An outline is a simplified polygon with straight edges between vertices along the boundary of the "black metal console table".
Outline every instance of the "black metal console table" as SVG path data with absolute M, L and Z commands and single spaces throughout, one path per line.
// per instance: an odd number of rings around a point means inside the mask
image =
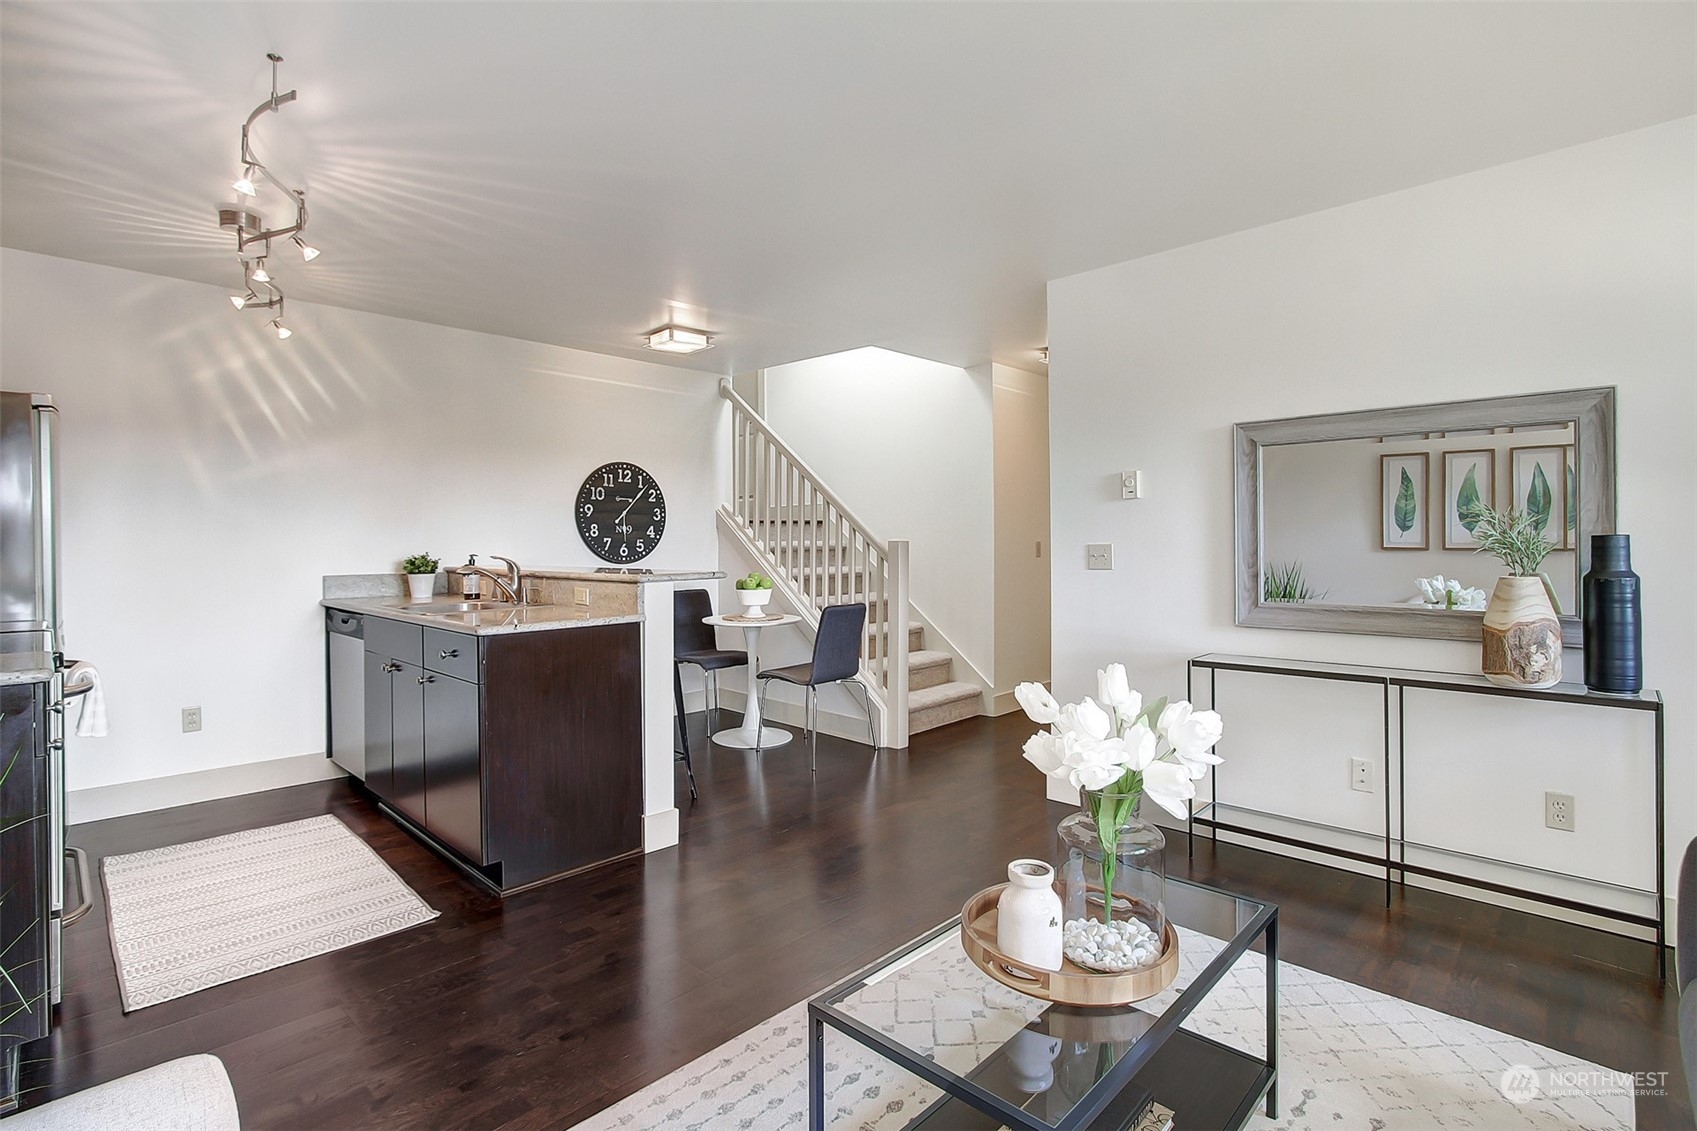
M 1592 694 L 1582 685 L 1562 683 L 1545 690 L 1509 688 L 1490 683 L 1483 676 L 1211 653 L 1187 661 L 1187 696 L 1194 703 L 1198 672 L 1208 672 L 1209 706 L 1217 709 L 1218 671 L 1264 674 L 1372 685 L 1383 688 L 1383 741 L 1384 825 L 1382 854 L 1361 852 L 1222 820 L 1216 780 L 1219 768 L 1210 777 L 1210 797 L 1206 803 L 1191 802 L 1187 825 L 1192 853 L 1196 826 L 1206 827 L 1215 838 L 1222 831 L 1384 868 L 1386 907 L 1391 905 L 1393 886 L 1411 874 L 1572 910 L 1654 931 L 1659 978 L 1666 981 L 1665 864 L 1664 706 L 1660 691 L 1646 690 L 1634 696 Z M 1410 688 L 1571 704 L 1650 713 L 1654 722 L 1655 842 L 1655 915 L 1647 916 L 1406 861 L 1403 749 L 1405 733 L 1405 693 Z M 1391 781 L 1393 726 L 1397 737 L 1397 817 L 1393 836 Z

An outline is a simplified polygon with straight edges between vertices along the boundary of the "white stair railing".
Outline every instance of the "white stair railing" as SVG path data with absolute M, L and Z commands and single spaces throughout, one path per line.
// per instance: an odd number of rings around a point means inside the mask
M 878 705 L 881 745 L 900 749 L 908 745 L 909 545 L 904 541 L 880 542 L 748 403 L 734 392 L 729 380 L 721 380 L 720 393 L 732 406 L 732 503 L 721 514 L 770 572 L 776 584 L 816 631 L 820 609 L 831 604 L 864 601 L 868 607 L 866 647 L 862 651 L 861 674 Z

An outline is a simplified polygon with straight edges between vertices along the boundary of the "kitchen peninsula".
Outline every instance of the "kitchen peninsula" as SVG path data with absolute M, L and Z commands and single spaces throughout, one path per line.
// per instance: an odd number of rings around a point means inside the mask
M 405 600 L 398 575 L 331 576 L 323 580 L 330 681 L 329 754 L 363 781 L 388 814 L 490 889 L 506 895 L 603 862 L 677 843 L 677 812 L 673 803 L 671 608 L 674 583 L 723 576 L 711 571 L 654 572 L 525 571 L 520 591 L 531 603 L 465 600 L 457 591 L 440 592 L 429 603 Z

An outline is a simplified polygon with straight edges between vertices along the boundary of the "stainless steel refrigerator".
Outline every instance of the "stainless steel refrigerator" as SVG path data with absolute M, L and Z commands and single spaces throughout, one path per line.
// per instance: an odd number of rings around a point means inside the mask
M 82 892 L 82 905 L 66 915 L 64 865 L 68 855 L 77 861 L 80 874 L 86 874 L 86 860 L 65 842 L 65 751 L 66 709 L 64 641 L 60 609 L 59 539 L 56 470 L 57 410 L 46 394 L 0 391 L 0 654 L 43 653 L 51 666 L 41 724 L 47 757 L 47 847 L 42 878 L 48 890 L 48 983 L 54 1005 L 62 999 L 61 929 L 87 910 L 88 891 Z

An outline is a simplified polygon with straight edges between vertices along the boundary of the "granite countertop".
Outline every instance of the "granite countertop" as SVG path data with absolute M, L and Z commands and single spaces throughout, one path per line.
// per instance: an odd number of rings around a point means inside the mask
M 45 652 L 26 652 L 18 653 L 0 654 L 0 685 L 45 682 L 52 678 L 55 672 L 53 655 Z
M 716 579 L 725 577 L 724 571 L 700 570 L 688 570 L 676 571 L 656 570 L 641 572 L 610 567 L 606 570 L 590 569 L 557 571 L 525 568 L 522 573 L 527 577 L 598 581 L 631 584 L 693 580 Z
M 496 608 L 456 613 L 429 613 L 422 610 L 462 603 L 454 600 L 441 599 L 418 603 L 394 599 L 328 598 L 319 602 L 323 607 L 364 614 L 479 636 L 520 632 L 555 630 L 608 624 L 641 623 L 643 615 L 591 616 L 581 607 L 567 605 L 506 605 Z

